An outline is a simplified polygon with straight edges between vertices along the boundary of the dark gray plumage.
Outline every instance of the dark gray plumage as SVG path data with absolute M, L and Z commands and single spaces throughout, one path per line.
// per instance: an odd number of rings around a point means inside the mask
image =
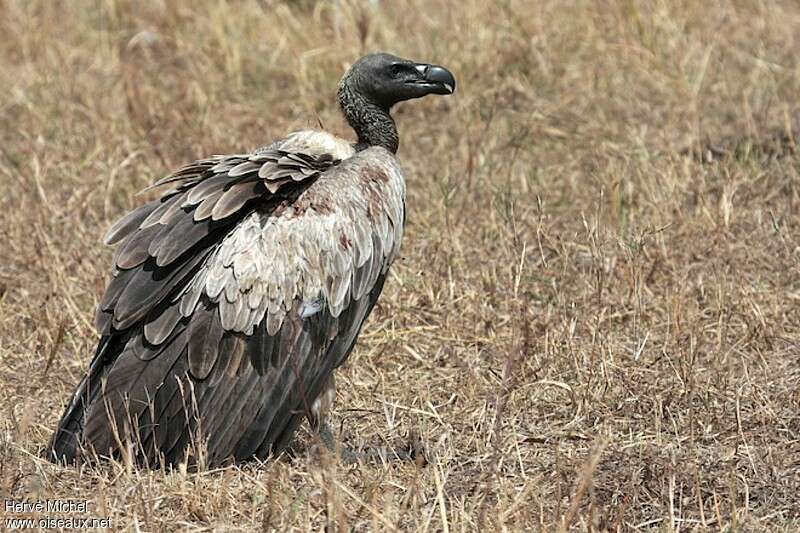
M 94 359 L 59 423 L 48 450 L 50 459 L 72 462 L 87 456 L 118 456 L 127 449 L 136 462 L 151 466 L 204 459 L 208 465 L 278 453 L 287 445 L 304 416 L 319 424 L 333 398 L 333 370 L 345 361 L 380 293 L 389 267 L 397 255 L 403 231 L 405 183 L 394 155 L 398 144 L 397 130 L 388 111 L 395 103 L 429 94 L 450 94 L 456 86 L 452 75 L 441 67 L 418 64 L 386 54 L 373 54 L 356 61 L 339 86 L 339 105 L 359 138 L 355 146 L 323 132 L 298 132 L 250 154 L 211 157 L 194 162 L 153 185 L 173 187 L 162 198 L 139 207 L 111 227 L 105 241 L 120 246 L 114 258 L 114 275 L 97 309 L 96 325 L 101 337 Z

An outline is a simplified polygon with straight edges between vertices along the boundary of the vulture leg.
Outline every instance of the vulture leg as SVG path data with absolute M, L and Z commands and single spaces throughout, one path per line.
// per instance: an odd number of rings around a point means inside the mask
M 328 451 L 335 454 L 337 446 L 335 437 L 329 423 L 325 419 L 313 427 L 323 444 L 324 444 Z M 345 450 L 342 450 L 343 459 L 345 454 Z
M 307 418 L 312 428 L 317 434 L 324 445 L 330 452 L 335 453 L 337 448 L 334 436 L 331 427 L 327 420 L 329 412 L 334 402 L 336 394 L 335 381 L 332 373 L 330 378 L 313 404 Z

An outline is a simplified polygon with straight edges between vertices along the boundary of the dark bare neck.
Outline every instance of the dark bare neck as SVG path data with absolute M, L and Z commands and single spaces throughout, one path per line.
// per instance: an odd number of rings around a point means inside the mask
M 341 108 L 348 122 L 357 134 L 358 142 L 356 149 L 361 150 L 371 146 L 382 146 L 394 154 L 398 150 L 399 140 L 396 125 L 388 110 L 368 100 L 349 86 L 347 77 L 340 84 L 338 95 Z

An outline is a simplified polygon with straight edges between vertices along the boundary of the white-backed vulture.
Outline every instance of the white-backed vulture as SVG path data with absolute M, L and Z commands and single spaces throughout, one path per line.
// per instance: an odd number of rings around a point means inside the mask
M 338 90 L 339 104 L 359 140 L 354 144 L 320 131 L 295 132 L 253 153 L 212 157 L 191 163 L 153 185 L 171 187 L 162 196 L 133 210 L 110 228 L 104 242 L 117 245 L 111 279 L 96 313 L 96 326 L 101 338 L 88 372 L 78 386 L 54 434 L 46 454 L 60 463 L 95 457 L 119 457 L 124 449 L 140 464 L 154 466 L 196 461 L 201 453 L 207 466 L 277 454 L 284 450 L 305 416 L 320 429 L 334 395 L 333 371 L 348 358 L 364 322 L 376 302 L 403 237 L 405 181 L 394 155 L 398 147 L 397 129 L 389 111 L 398 102 L 433 94 L 452 94 L 456 84 L 452 74 L 440 66 L 416 63 L 381 52 L 360 58 L 344 76 Z

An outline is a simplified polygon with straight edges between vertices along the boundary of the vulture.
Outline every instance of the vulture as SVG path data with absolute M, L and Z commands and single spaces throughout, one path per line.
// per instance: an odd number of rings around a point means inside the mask
M 382 52 L 357 59 L 338 84 L 338 103 L 357 137 L 355 144 L 321 131 L 298 131 L 250 153 L 208 157 L 185 166 L 152 186 L 169 188 L 158 199 L 141 205 L 116 222 L 104 237 L 106 245 L 116 245 L 111 279 L 97 309 L 95 322 L 100 339 L 89 368 L 74 393 L 45 452 L 54 462 L 71 463 L 94 459 L 130 457 L 147 468 L 202 462 L 210 467 L 253 458 L 266 459 L 285 450 L 305 417 L 330 448 L 334 439 L 324 420 L 335 396 L 333 371 L 346 360 L 383 287 L 389 267 L 398 255 L 405 219 L 405 181 L 397 161 L 398 131 L 389 110 L 399 102 L 429 95 L 449 95 L 455 91 L 455 76 L 442 66 L 414 62 Z

